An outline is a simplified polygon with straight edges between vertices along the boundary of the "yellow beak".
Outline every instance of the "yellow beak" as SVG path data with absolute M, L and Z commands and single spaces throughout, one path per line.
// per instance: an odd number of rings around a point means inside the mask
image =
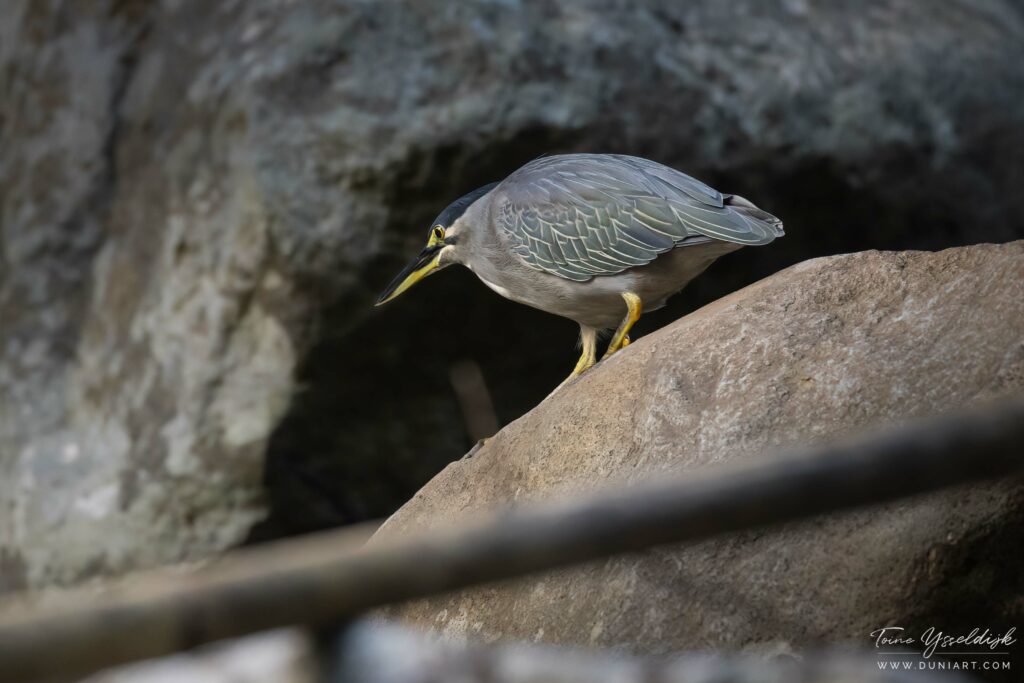
M 397 297 L 418 282 L 439 268 L 441 249 L 445 246 L 443 242 L 432 240 L 430 244 L 421 252 L 417 258 L 398 274 L 380 296 L 375 305 L 379 306 Z

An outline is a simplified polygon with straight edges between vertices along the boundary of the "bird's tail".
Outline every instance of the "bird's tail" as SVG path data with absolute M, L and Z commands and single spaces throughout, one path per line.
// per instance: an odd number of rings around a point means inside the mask
M 724 203 L 732 208 L 738 213 L 749 219 L 752 219 L 763 224 L 774 233 L 775 237 L 784 235 L 783 222 L 773 215 L 759 208 L 745 198 L 735 195 L 723 195 Z

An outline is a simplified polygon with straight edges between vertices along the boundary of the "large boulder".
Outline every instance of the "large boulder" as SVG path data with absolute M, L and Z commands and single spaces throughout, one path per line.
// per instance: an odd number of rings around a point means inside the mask
M 1024 21 L 1019 3 L 1002 0 L 877 0 L 821 5 L 791 0 L 660 2 L 455 3 L 439 0 L 386 2 L 11 1 L 0 4 L 0 545 L 0 589 L 76 581 L 89 575 L 208 555 L 244 540 L 267 509 L 264 462 L 273 517 L 259 536 L 287 533 L 388 512 L 467 444 L 447 375 L 451 362 L 477 358 L 503 420 L 514 418 L 543 396 L 572 362 L 573 326 L 499 300 L 465 274 L 448 273 L 378 315 L 370 315 L 373 293 L 422 239 L 429 220 L 450 199 L 543 153 L 572 150 L 633 152 L 675 164 L 783 215 L 792 235 L 777 248 L 738 254 L 680 305 L 707 298 L 809 255 L 874 246 L 934 246 L 1024 235 L 1024 195 L 1017 191 L 1024 138 Z M 521 354 L 539 333 L 561 352 Z
M 699 472 L 720 465 L 764 458 L 791 445 L 807 445 L 881 425 L 952 410 L 1024 390 L 1024 241 L 1000 246 L 984 245 L 938 252 L 868 252 L 807 261 L 730 295 L 635 343 L 564 388 L 500 432 L 473 456 L 451 464 L 388 521 L 377 536 L 394 537 L 535 501 L 575 495 L 673 472 Z M 1024 615 L 1024 488 L 1017 480 L 954 489 L 875 508 L 683 546 L 668 547 L 396 607 L 389 614 L 452 636 L 517 639 L 626 648 L 646 652 L 746 646 L 783 647 L 849 639 L 869 648 L 869 633 L 885 625 L 946 630 L 1018 625 Z

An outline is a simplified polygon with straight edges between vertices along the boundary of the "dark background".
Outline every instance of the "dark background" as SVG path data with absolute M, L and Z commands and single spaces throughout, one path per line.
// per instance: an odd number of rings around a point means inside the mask
M 787 235 L 769 247 L 743 250 L 723 258 L 662 310 L 643 317 L 636 330 L 639 336 L 727 293 L 799 261 L 817 256 L 869 249 L 932 249 L 1024 237 L 1024 100 L 1019 66 L 1007 60 L 1019 47 L 990 45 L 997 8 L 1020 21 L 1020 6 L 959 3 L 838 3 L 799 10 L 801 3 L 668 3 L 635 11 L 615 3 L 589 5 L 595 25 L 629 15 L 625 49 L 603 51 L 599 40 L 574 43 L 562 35 L 553 57 L 544 24 L 570 21 L 567 7 L 539 10 L 522 51 L 489 75 L 515 88 L 538 77 L 563 84 L 551 97 L 571 97 L 576 88 L 596 87 L 602 95 L 578 125 L 531 124 L 505 140 L 503 134 L 459 137 L 400 172 L 393 200 L 406 204 L 388 224 L 389 246 L 359 268 L 358 279 L 365 287 L 324 306 L 321 332 L 299 372 L 302 389 L 269 444 L 267 480 L 274 515 L 254 536 L 263 538 L 387 515 L 447 463 L 472 447 L 448 376 L 452 364 L 471 359 L 480 366 L 502 425 L 535 406 L 573 368 L 576 324 L 501 299 L 461 268 L 450 268 L 382 309 L 371 309 L 372 297 L 421 245 L 434 215 L 463 193 L 503 177 L 537 155 L 576 151 L 629 153 L 646 156 L 689 172 L 722 191 L 744 195 L 784 219 Z M 693 71 L 683 85 L 651 64 L 647 50 L 658 51 L 665 40 Z M 452 66 L 456 82 L 463 71 L 486 68 L 463 62 Z

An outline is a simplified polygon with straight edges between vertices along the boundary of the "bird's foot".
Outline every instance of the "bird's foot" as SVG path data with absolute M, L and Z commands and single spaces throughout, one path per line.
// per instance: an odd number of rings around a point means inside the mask
M 596 356 L 597 332 L 590 328 L 581 328 L 582 351 L 579 360 L 570 375 L 557 386 L 548 396 L 550 396 L 595 365 L 597 361 Z
M 481 439 L 462 457 L 465 459 L 471 458 L 479 451 L 487 445 L 487 443 L 494 437 L 486 437 Z
M 546 398 L 550 398 L 552 396 L 564 387 L 583 374 L 597 363 L 593 358 L 586 362 L 583 362 L 583 359 L 565 379 L 550 392 Z
M 628 334 L 630 330 L 640 317 L 642 313 L 642 302 L 639 296 L 631 292 L 625 292 L 621 295 L 627 306 L 627 313 L 614 334 L 601 360 L 606 359 L 630 343 Z

